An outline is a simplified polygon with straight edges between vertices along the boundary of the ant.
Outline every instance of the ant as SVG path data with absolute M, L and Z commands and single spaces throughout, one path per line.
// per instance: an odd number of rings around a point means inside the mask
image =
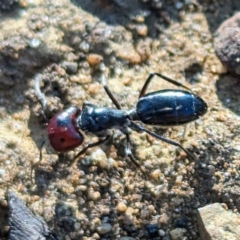
M 196 95 L 187 87 L 177 81 L 158 73 L 151 73 L 146 80 L 140 92 L 138 100 L 135 108 L 127 111 L 123 110 L 118 101 L 114 96 L 107 85 L 104 74 L 101 80 L 106 93 L 113 103 L 116 108 L 99 107 L 90 103 L 84 103 L 81 109 L 75 106 L 72 106 L 53 116 L 48 123 L 47 130 L 48 138 L 53 149 L 59 152 L 66 152 L 74 149 L 82 144 L 84 141 L 83 131 L 87 134 L 92 134 L 98 137 L 99 141 L 89 144 L 78 153 L 74 158 L 74 160 L 84 153 L 89 149 L 107 142 L 111 137 L 111 133 L 110 129 L 119 129 L 126 137 L 126 143 L 125 148 L 126 154 L 135 165 L 142 171 L 140 165 L 135 159 L 131 151 L 130 134 L 129 129 L 138 132 L 145 132 L 157 139 L 176 146 L 183 150 L 189 157 L 195 159 L 195 157 L 179 143 L 165 138 L 155 133 L 136 123 L 136 121 L 141 122 L 147 125 L 155 125 L 167 127 L 170 126 L 176 126 L 188 123 L 195 120 L 204 115 L 207 111 L 207 105 L 203 99 Z M 184 88 L 186 90 L 172 89 L 161 90 L 149 93 L 146 93 L 150 82 L 156 76 L 176 86 Z M 35 90 L 44 110 L 46 103 L 45 95 L 40 91 L 39 84 L 41 77 L 39 73 L 35 79 Z M 40 152 L 40 162 L 42 158 L 42 147 L 45 141 L 42 144 Z

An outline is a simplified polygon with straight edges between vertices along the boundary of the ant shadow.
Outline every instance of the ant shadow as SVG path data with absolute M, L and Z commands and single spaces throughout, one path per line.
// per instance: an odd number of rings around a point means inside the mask
M 230 147 L 223 146 L 221 142 L 208 138 L 203 144 L 204 146 L 190 150 L 198 156 L 198 161 L 194 161 L 190 160 L 189 166 L 192 164 L 194 171 L 187 171 L 182 181 L 188 181 L 188 188 L 194 190 L 192 197 L 182 193 L 171 193 L 171 189 L 175 188 L 174 176 L 169 176 L 174 180 L 170 180 L 167 187 L 170 193 L 163 193 L 160 198 L 153 198 L 151 190 L 145 185 L 140 189 L 134 189 L 137 194 L 141 194 L 141 202 L 153 205 L 156 209 L 160 209 L 163 204 L 167 202 L 171 202 L 173 197 L 179 197 L 184 199 L 189 204 L 191 209 L 198 207 L 202 207 L 213 202 L 223 202 L 228 204 L 229 208 L 236 206 L 240 209 L 240 205 L 237 200 L 239 196 L 238 192 L 232 193 L 231 189 L 232 185 L 235 181 L 234 177 L 230 177 L 224 181 L 216 178 L 212 169 L 223 172 L 225 163 L 231 163 L 231 157 L 237 150 Z M 108 170 L 104 170 L 96 166 L 97 176 L 99 177 L 97 181 L 102 181 L 99 179 L 104 179 L 108 182 L 104 185 L 99 184 L 98 190 L 103 199 L 111 198 L 111 203 L 108 204 L 110 209 L 109 213 L 101 215 L 102 220 L 107 219 L 107 222 L 113 225 L 115 220 L 120 215 L 116 211 L 116 207 L 119 200 L 118 196 L 112 191 L 112 179 L 122 179 L 122 172 L 114 169 Z M 53 167 L 53 170 L 49 172 L 42 170 L 36 169 L 36 174 L 37 178 L 43 174 L 46 186 L 58 179 L 66 178 L 72 173 L 67 166 L 65 155 L 60 155 L 59 159 Z M 127 235 L 133 237 L 137 235 L 139 230 L 145 229 L 146 225 L 136 226 L 133 219 L 129 218 L 127 221 L 128 215 L 122 214 L 123 221 L 120 226 Z M 89 207 L 87 203 L 91 202 L 88 195 L 87 190 L 83 191 L 79 189 L 75 193 L 81 200 L 82 204 L 79 203 L 79 209 L 83 209 L 88 216 L 92 216 L 96 213 L 100 213 L 98 209 Z M 190 211 L 185 212 L 185 208 L 179 207 L 180 211 L 179 216 L 171 222 L 172 226 L 183 227 L 187 229 L 187 223 L 196 216 Z M 79 161 L 78 168 L 87 175 L 91 175 L 93 170 L 90 170 L 91 164 L 86 164 L 86 161 Z M 123 138 L 118 141 L 114 141 L 119 157 L 123 152 Z M 223 183 L 227 188 L 219 193 L 215 185 Z M 175 158 L 177 160 L 172 162 L 173 166 L 173 171 L 179 172 L 178 165 L 179 159 Z M 167 208 L 167 215 L 175 211 L 174 204 L 170 204 Z M 63 199 L 68 199 L 68 193 L 60 189 L 61 193 L 60 195 Z M 72 214 L 66 229 L 71 230 L 71 222 L 74 217 Z M 83 183 L 87 189 L 91 187 L 90 182 Z M 94 232 L 86 228 L 85 230 L 90 236 Z M 126 186 L 123 194 L 127 194 L 129 190 Z M 133 142 L 133 152 L 136 156 L 135 150 L 136 146 Z M 150 226 L 150 230 L 153 231 L 158 227 Z M 111 236 L 111 232 L 104 235 L 104 237 Z M 144 230 L 147 236 L 149 230 Z M 57 171 L 57 176 L 52 173 Z M 40 184 L 38 188 L 43 188 Z M 158 166 L 162 172 L 161 166 Z M 213 167 L 209 168 L 210 164 Z M 162 225 L 161 228 L 165 229 Z
M 100 218 L 103 222 L 113 225 L 118 218 L 121 218 L 120 222 L 120 226 L 125 232 L 126 236 L 137 236 L 139 230 L 139 226 L 136 226 L 133 219 L 127 214 L 118 213 L 116 209 L 119 201 L 119 196 L 111 189 L 115 183 L 111 182 L 116 181 L 122 182 L 123 172 L 113 169 L 103 169 L 97 166 L 96 173 L 97 179 L 94 180 L 99 184 L 98 190 L 100 193 L 102 199 L 110 199 L 109 204 L 108 202 L 109 210 L 108 214 L 103 211 Z M 41 191 L 44 196 L 44 190 L 46 190 L 50 184 L 58 180 L 67 178 L 68 176 L 72 174 L 71 169 L 67 167 L 66 156 L 61 154 L 56 164 L 52 165 L 52 170 L 50 171 L 45 170 L 38 166 L 35 170 L 35 179 L 39 193 Z M 72 214 L 65 216 L 63 212 L 60 217 L 58 213 L 61 209 L 61 204 L 57 204 L 56 207 L 55 216 L 56 220 L 52 220 L 55 224 L 53 232 L 58 232 L 63 234 L 71 232 L 75 223 L 76 219 L 73 213 L 75 211 L 70 209 L 71 213 Z M 88 189 L 92 187 L 90 182 L 84 183 L 86 190 L 84 191 L 76 187 L 75 194 L 79 200 L 79 210 L 88 216 L 93 216 L 99 214 L 98 204 L 95 204 L 94 207 L 89 207 L 91 200 L 88 193 Z M 94 166 L 92 163 L 87 161 L 87 157 L 85 157 L 81 160 L 79 160 L 78 165 L 79 170 L 84 172 L 85 175 L 92 175 L 92 170 L 89 169 Z M 91 236 L 95 231 L 90 229 L 89 225 L 93 219 L 83 220 L 85 219 L 80 219 L 80 224 L 87 235 Z M 69 198 L 69 194 L 62 189 L 58 189 L 59 201 L 63 202 Z M 121 152 L 124 139 L 122 139 L 116 142 L 116 149 Z M 110 232 L 100 236 L 111 239 L 112 233 Z M 133 172 L 137 168 L 129 161 L 131 172 Z M 146 199 L 150 198 L 149 188 L 147 192 L 144 189 L 144 196 L 146 194 Z M 124 191 L 127 195 L 128 189 L 126 185 Z M 141 228 L 146 229 L 144 223 Z M 68 206 L 64 206 L 64 209 L 69 208 Z M 135 145 L 133 143 L 133 149 L 135 149 Z M 145 235 L 149 234 L 147 230 Z M 147 227 L 151 228 L 151 224 Z M 103 200 L 97 200 L 100 202 Z
M 0 217 L 0 221 L 3 226 L 8 226 L 9 222 L 8 224 L 9 210 L 7 206 L 4 206 L 4 204 L 1 204 L 0 207 L 0 213 L 1 211 Z M 1 228 L 0 231 L 0 237 L 4 239 L 7 237 L 7 232 L 3 230 L 5 229 Z
M 107 1 L 109 0 L 98 1 L 70 0 L 73 4 L 92 14 L 93 16 L 97 16 L 100 20 L 102 22 L 106 23 L 109 27 L 104 26 L 100 27 L 96 27 L 96 33 L 100 28 L 107 33 L 107 31 L 112 31 L 110 26 L 122 26 L 132 33 L 134 45 L 136 45 L 138 42 L 147 38 L 159 38 L 164 29 L 166 29 L 171 21 L 177 22 L 181 22 L 181 14 L 188 11 L 192 13 L 202 11 L 204 14 L 208 23 L 209 29 L 212 34 L 213 35 L 222 22 L 226 20 L 226 16 L 231 16 L 238 10 L 240 10 L 240 3 L 237 1 L 231 0 L 226 4 L 220 4 L 213 2 L 207 2 L 203 0 L 200 0 L 196 3 L 192 2 L 186 3 L 182 6 L 178 8 L 176 4 L 173 8 L 172 3 L 165 2 L 151 1 L 151 0 L 146 3 L 136 0 L 130 2 L 126 1 Z M 195 61 L 188 63 L 191 64 L 181 71 L 186 77 L 187 81 L 193 84 L 199 81 L 197 75 L 203 71 L 203 64 Z M 106 51 L 108 48 L 107 37 L 105 37 L 104 46 L 99 48 L 98 46 L 90 46 L 92 47 L 90 52 L 100 53 L 103 57 L 109 67 L 111 64 L 111 55 L 106 57 Z M 144 24 L 147 26 L 148 31 L 146 35 L 142 36 L 138 35 L 138 28 Z M 79 35 L 76 33 L 66 32 L 66 36 L 71 35 Z M 138 20 L 138 17 L 143 18 L 143 22 Z M 84 39 L 81 33 L 79 38 Z M 87 28 L 85 32 L 89 32 Z M 124 62 L 124 58 L 120 60 Z
M 105 64 L 114 72 L 117 66 L 128 65 L 136 65 L 134 58 L 130 60 L 116 53 L 108 43 L 113 42 L 120 45 L 124 37 L 122 33 L 123 28 L 129 32 L 131 32 L 133 44 L 133 47 L 139 55 L 141 60 L 136 64 L 147 63 L 151 49 L 151 39 L 158 39 L 161 34 L 169 25 L 172 21 L 177 22 L 181 22 L 181 12 L 190 9 L 197 11 L 198 7 L 190 3 L 183 4 L 182 9 L 179 9 L 171 3 L 165 2 L 148 1 L 147 4 L 138 0 L 128 1 L 107 1 L 109 0 L 98 1 L 70 0 L 73 4 L 82 9 L 99 18 L 99 22 L 94 25 L 86 20 L 85 34 L 74 30 L 74 32 L 65 29 L 65 34 L 64 41 L 74 49 L 77 54 L 79 51 L 79 42 L 75 40 L 80 38 L 83 43 L 85 38 L 85 41 L 90 44 L 88 52 L 99 54 L 104 57 Z M 190 74 L 197 63 L 185 70 Z M 84 53 L 79 53 L 82 57 L 84 60 Z M 146 26 L 145 34 L 142 33 Z M 192 80 L 192 75 L 188 77 Z M 193 74 L 196 74 L 196 68 Z M 75 42 L 71 42 L 73 38 Z
M 75 209 L 69 205 L 65 203 L 69 198 L 69 194 L 62 189 L 58 189 L 58 202 L 55 207 L 55 215 L 53 219 L 49 223 L 50 226 L 53 226 L 53 232 L 55 232 L 59 235 L 65 235 L 76 231 L 75 227 L 76 223 L 76 219 L 80 223 L 81 229 L 86 235 L 90 236 L 97 231 L 93 228 L 92 230 L 92 223 L 96 216 L 100 216 L 99 218 L 102 223 L 109 223 L 113 226 L 116 220 L 121 216 L 124 218 L 124 221 L 120 222 L 120 227 L 126 230 L 128 236 L 135 236 L 137 228 L 134 223 L 132 219 L 127 215 L 123 214 L 119 214 L 116 209 L 119 199 L 111 189 L 112 187 L 112 179 L 116 179 L 121 180 L 121 176 L 114 171 L 97 168 L 97 177 L 96 182 L 100 183 L 98 190 L 101 196 L 101 199 L 95 201 L 94 205 L 90 206 L 92 204 L 92 200 L 89 196 L 89 188 L 91 188 L 91 182 L 87 182 L 83 185 L 87 186 L 85 191 L 77 187 L 74 192 L 78 199 L 78 204 L 79 211 L 83 214 L 89 217 L 84 217 L 77 218 L 75 213 Z M 46 177 L 51 175 L 49 179 L 49 185 L 51 181 L 56 181 L 57 178 L 60 179 L 67 177 L 67 176 L 72 173 L 65 171 L 64 175 L 60 170 L 58 173 L 58 177 L 52 175 L 52 171 L 47 173 L 48 172 L 41 171 L 41 175 L 42 174 Z M 90 175 L 93 173 L 88 169 L 92 166 L 90 165 L 79 163 L 78 166 L 86 175 Z M 98 235 L 107 239 L 111 239 L 113 233 L 111 232 Z M 99 207 L 103 203 L 108 202 L 108 208 L 109 209 L 105 210 Z M 81 238 L 81 235 L 77 235 L 77 237 Z M 36 174 L 40 173 L 40 170 Z M 95 202 L 98 201 L 99 203 Z
M 117 0 L 111 1 L 108 0 L 98 1 L 70 0 L 72 3 L 77 6 L 97 17 L 102 21 L 110 25 L 115 26 L 120 25 L 125 27 L 130 30 L 134 30 L 132 32 L 135 37 L 140 38 L 136 34 L 134 26 L 141 25 L 141 21 L 138 20 L 140 15 L 144 18 L 144 22 L 147 26 L 149 31 L 147 34 L 148 37 L 155 38 L 162 32 L 162 29 L 166 27 L 171 21 L 180 22 L 181 20 L 181 14 L 185 11 L 196 12 L 202 11 L 207 19 L 210 32 L 214 33 L 222 22 L 226 20 L 227 17 L 232 15 L 236 12 L 240 10 L 240 1 L 231 0 L 226 4 L 220 4 L 216 2 L 207 2 L 204 0 L 200 0 L 196 3 L 192 2 L 186 3 L 181 6 L 173 6 L 172 2 L 148 1 L 146 3 L 137 0 L 127 1 L 121 1 Z
M 240 107 L 239 109 L 240 101 L 239 95 L 240 93 L 240 85 L 239 80 L 238 78 L 228 74 L 222 74 L 219 79 L 216 83 L 216 92 L 219 99 L 224 106 L 229 109 L 233 112 L 238 115 L 240 115 Z
M 74 226 L 76 222 L 76 216 L 75 211 L 73 207 L 65 203 L 64 200 L 67 199 L 67 196 L 63 193 L 60 194 L 62 195 L 58 201 L 55 206 L 55 214 L 53 222 L 54 224 L 54 232 L 56 232 L 59 234 L 57 235 L 64 234 L 68 234 L 75 231 L 75 227 Z
M 57 178 L 61 179 L 65 179 L 72 174 L 71 168 L 72 160 L 76 154 L 76 150 L 75 153 L 71 152 L 72 153 L 62 153 L 58 154 L 58 159 L 51 164 L 50 170 L 44 170 L 40 165 L 42 164 L 37 165 L 34 169 L 35 175 L 35 182 L 39 191 L 43 193 L 47 186 L 52 182 L 56 181 Z M 125 149 L 126 139 L 120 137 L 123 135 L 119 135 L 116 139 L 111 138 L 110 141 L 105 144 L 95 147 L 96 148 L 101 148 L 106 154 L 108 157 L 110 154 L 110 150 L 111 146 L 115 147 L 117 155 L 125 161 L 127 161 L 128 166 L 132 171 L 136 171 L 136 167 L 132 161 L 126 156 Z M 90 161 L 90 156 L 86 155 L 81 155 L 77 160 L 77 165 L 79 170 L 83 170 L 86 174 L 90 174 L 89 168 L 96 165 Z M 51 153 L 55 153 L 48 143 L 44 145 L 46 152 Z M 136 156 L 136 152 L 137 146 L 134 142 L 131 142 L 132 149 L 133 153 L 133 156 Z M 102 171 L 107 172 L 100 167 L 97 171 Z M 40 143 L 38 138 L 36 142 Z M 41 148 L 40 144 L 39 144 L 38 148 Z M 32 118 L 35 120 L 35 117 Z
M 202 207 L 208 204 L 216 202 L 222 202 L 227 204 L 229 208 L 237 207 L 238 210 L 240 206 L 238 199 L 240 195 L 239 191 L 235 192 L 231 190 L 233 186 L 237 184 L 236 179 L 234 175 L 225 176 L 225 179 L 219 177 L 215 175 L 215 172 L 224 172 L 225 166 L 227 164 L 231 164 L 233 155 L 238 152 L 238 150 L 228 146 L 224 143 L 215 139 L 210 138 L 206 141 L 202 143 L 204 146 L 198 149 L 192 150 L 202 154 L 199 155 L 199 160 L 195 163 L 194 167 L 195 171 L 189 184 L 194 190 L 194 197 L 200 206 L 197 207 Z M 240 133 L 236 133 L 236 135 L 232 137 L 234 138 Z
M 17 18 L 15 17 L 19 18 L 19 14 L 18 10 L 22 8 L 21 7 L 18 1 L 14 1 L 2 0 L 0 4 L 0 18 L 1 20 L 5 18 Z
M 28 101 L 31 108 L 32 98 L 27 95 L 25 97 L 24 93 L 26 93 L 29 88 L 29 82 L 25 79 L 30 79 L 39 71 L 52 63 L 60 62 L 61 58 L 61 54 L 49 50 L 48 47 L 43 44 L 37 48 L 32 48 L 26 44 L 26 39 L 22 40 L 22 42 L 17 37 L 11 39 L 9 43 L 5 45 L 4 51 L 1 52 L 0 61 L 0 70 L 2 74 L 0 81 L 1 83 L 0 92 L 1 104 L 6 108 L 7 112 L 12 113 L 17 111 L 24 106 L 24 101 Z M 23 44 L 24 47 L 17 50 L 11 45 L 15 44 L 15 41 Z M 19 58 L 14 58 L 13 56 L 17 55 Z
M 106 0 L 102 1 L 94 1 L 74 0 L 70 0 L 73 4 L 92 14 L 93 16 L 97 16 L 100 20 L 110 25 L 115 26 L 120 25 L 130 29 L 136 42 L 138 37 L 140 37 L 137 33 L 137 28 L 142 25 L 139 18 L 143 17 L 145 19 L 144 23 L 148 26 L 148 31 L 147 36 L 154 38 L 156 38 L 163 25 L 167 25 L 171 19 L 180 20 L 179 15 L 179 11 L 172 7 L 172 4 L 164 3 L 159 7 L 155 6 L 154 1 L 146 3 L 141 2 L 137 0 L 127 1 L 110 1 Z
M 198 74 L 201 74 L 203 71 L 204 70 L 202 65 L 201 64 L 197 62 L 194 62 L 186 68 L 184 69 L 182 73 L 187 82 L 188 82 L 192 85 L 198 82 L 199 81 Z
M 209 29 L 212 32 L 210 33 L 215 33 L 215 32 L 221 24 L 223 22 L 228 18 L 240 10 L 240 3 L 239 1 L 231 0 L 224 4 L 219 4 L 216 2 L 212 1 L 210 4 L 203 0 L 198 0 L 199 4 L 202 6 L 203 12 L 205 16 L 207 21 L 208 21 Z

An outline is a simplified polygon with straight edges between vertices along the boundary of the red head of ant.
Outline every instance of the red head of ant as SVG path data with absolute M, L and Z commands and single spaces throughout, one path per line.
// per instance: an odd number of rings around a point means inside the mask
M 51 118 L 48 124 L 47 128 L 48 136 L 50 143 L 54 150 L 58 151 L 59 152 L 66 152 L 74 149 L 82 144 L 84 140 L 84 137 L 82 133 L 80 133 L 79 129 L 76 125 L 76 120 L 78 116 L 81 112 L 81 110 L 76 107 L 73 106 L 57 114 Z

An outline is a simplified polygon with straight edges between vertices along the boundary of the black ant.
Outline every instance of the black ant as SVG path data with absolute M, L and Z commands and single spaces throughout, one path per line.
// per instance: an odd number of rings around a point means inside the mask
M 103 86 L 108 96 L 117 109 L 96 106 L 90 103 L 84 103 L 81 110 L 75 106 L 70 107 L 52 117 L 47 125 L 48 138 L 53 149 L 59 152 L 66 152 L 72 150 L 81 145 L 84 141 L 84 137 L 81 131 L 92 134 L 99 137 L 99 141 L 89 144 L 78 153 L 74 159 L 76 159 L 90 148 L 106 143 L 111 137 L 111 133 L 110 129 L 119 129 L 126 137 L 126 143 L 125 147 L 127 155 L 137 167 L 141 167 L 134 157 L 131 150 L 130 136 L 129 129 L 138 132 L 145 132 L 157 139 L 176 146 L 183 150 L 189 157 L 194 158 L 194 156 L 180 144 L 174 141 L 165 138 L 149 130 L 135 122 L 136 121 L 149 125 L 168 126 L 176 126 L 188 123 L 195 120 L 204 115 L 207 111 L 207 105 L 203 99 L 193 93 L 190 89 L 178 82 L 159 73 L 151 73 L 145 82 L 140 92 L 138 101 L 134 109 L 126 111 L 121 109 L 121 106 L 106 84 L 104 75 L 102 75 Z M 160 90 L 146 94 L 148 87 L 154 76 L 158 76 L 166 81 L 187 90 L 170 89 Z M 44 94 L 40 91 L 39 86 L 40 74 L 36 78 L 35 89 L 43 108 L 46 106 L 46 100 Z M 43 155 L 40 150 L 40 161 Z M 42 143 L 41 150 L 43 145 Z

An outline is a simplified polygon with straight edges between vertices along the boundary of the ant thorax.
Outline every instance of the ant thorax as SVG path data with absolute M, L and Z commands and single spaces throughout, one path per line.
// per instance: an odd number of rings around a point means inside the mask
M 102 135 L 102 133 L 108 129 L 118 129 L 122 130 L 130 126 L 131 124 L 128 113 L 125 111 L 111 108 L 99 107 L 95 105 L 88 103 L 84 105 L 81 114 L 77 119 L 77 126 L 83 131 L 88 133 L 92 133 L 97 136 Z

